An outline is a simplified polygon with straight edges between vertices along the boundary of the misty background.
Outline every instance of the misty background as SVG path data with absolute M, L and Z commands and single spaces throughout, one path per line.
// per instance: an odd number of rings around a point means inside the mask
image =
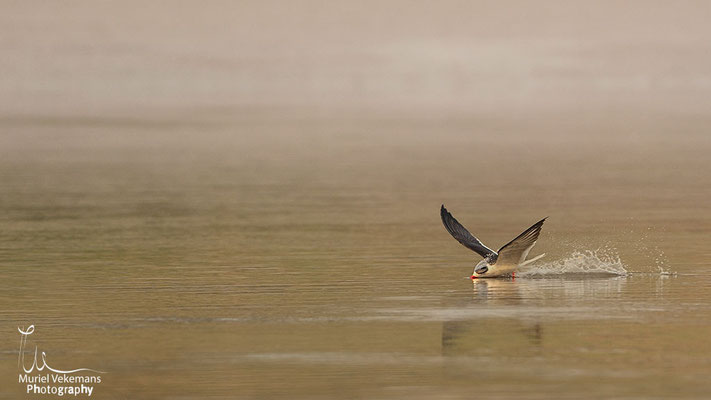
M 703 1 L 544 1 L 292 1 L 124 2 L 88 1 L 50 2 L 4 1 L 0 22 L 0 115 L 4 119 L 32 117 L 118 117 L 150 119 L 181 118 L 206 119 L 232 117 L 266 111 L 287 114 L 366 113 L 381 116 L 521 115 L 547 113 L 622 113 L 680 114 L 697 118 L 707 116 L 711 84 L 710 3 Z

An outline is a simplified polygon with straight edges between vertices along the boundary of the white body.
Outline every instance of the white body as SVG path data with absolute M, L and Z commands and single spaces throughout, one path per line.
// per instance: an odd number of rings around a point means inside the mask
M 485 260 L 482 260 L 475 268 L 475 270 L 472 275 L 472 279 L 485 278 L 494 278 L 498 277 L 509 276 L 517 270 L 517 268 L 527 265 L 545 256 L 545 253 L 528 260 L 527 260 L 517 265 L 508 264 L 504 264 L 500 265 L 498 263 L 490 264 Z M 488 269 L 485 274 L 479 274 L 475 271 L 482 266 L 486 266 Z

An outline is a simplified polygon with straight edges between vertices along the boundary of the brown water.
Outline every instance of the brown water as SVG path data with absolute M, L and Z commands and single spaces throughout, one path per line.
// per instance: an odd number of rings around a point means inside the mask
M 28 395 L 18 380 L 19 328 L 35 327 L 24 352 L 29 367 L 36 346 L 54 369 L 92 368 L 103 372 L 92 399 L 321 399 L 344 398 L 392 399 L 711 398 L 711 256 L 710 77 L 707 3 L 590 1 L 496 2 L 180 2 L 6 2 L 0 22 L 0 398 L 58 398 Z M 495 249 L 544 216 L 549 217 L 532 255 L 548 255 L 514 280 L 467 280 L 478 257 L 455 242 L 440 224 L 441 203 L 488 245 Z
M 496 398 L 600 397 L 639 398 L 701 398 L 709 394 L 711 294 L 708 269 L 709 185 L 702 156 L 711 149 L 706 136 L 689 133 L 681 139 L 664 135 L 663 123 L 639 140 L 615 133 L 615 121 L 596 124 L 606 134 L 572 142 L 544 121 L 448 120 L 292 120 L 244 118 L 218 124 L 151 124 L 144 121 L 5 121 L 2 154 L 2 287 L 2 396 L 23 398 L 24 386 L 17 383 L 18 326 L 36 325 L 28 348 L 38 345 L 54 368 L 87 367 L 105 371 L 94 397 L 105 398 L 470 398 L 473 394 Z M 477 255 L 458 245 L 440 225 L 438 210 L 442 201 L 487 244 L 498 246 L 544 215 L 550 216 L 534 253 L 547 252 L 545 260 L 515 280 L 467 281 Z

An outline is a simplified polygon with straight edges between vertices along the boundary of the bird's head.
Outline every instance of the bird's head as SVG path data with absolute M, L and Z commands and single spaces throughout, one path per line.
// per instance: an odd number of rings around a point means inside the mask
M 484 259 L 477 264 L 474 269 L 471 279 L 476 279 L 485 275 L 489 270 L 490 266 L 489 262 L 485 259 Z

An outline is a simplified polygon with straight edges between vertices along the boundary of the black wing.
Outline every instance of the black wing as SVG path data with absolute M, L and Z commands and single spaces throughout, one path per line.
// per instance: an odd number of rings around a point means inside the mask
M 500 248 L 498 254 L 497 263 L 509 265 L 518 265 L 523 262 L 534 245 L 541 231 L 543 224 L 547 217 L 539 221 L 508 243 Z
M 440 213 L 443 224 L 447 230 L 458 242 L 482 256 L 482 257 L 491 259 L 496 257 L 496 252 L 484 245 L 453 217 L 446 209 L 443 204 Z

